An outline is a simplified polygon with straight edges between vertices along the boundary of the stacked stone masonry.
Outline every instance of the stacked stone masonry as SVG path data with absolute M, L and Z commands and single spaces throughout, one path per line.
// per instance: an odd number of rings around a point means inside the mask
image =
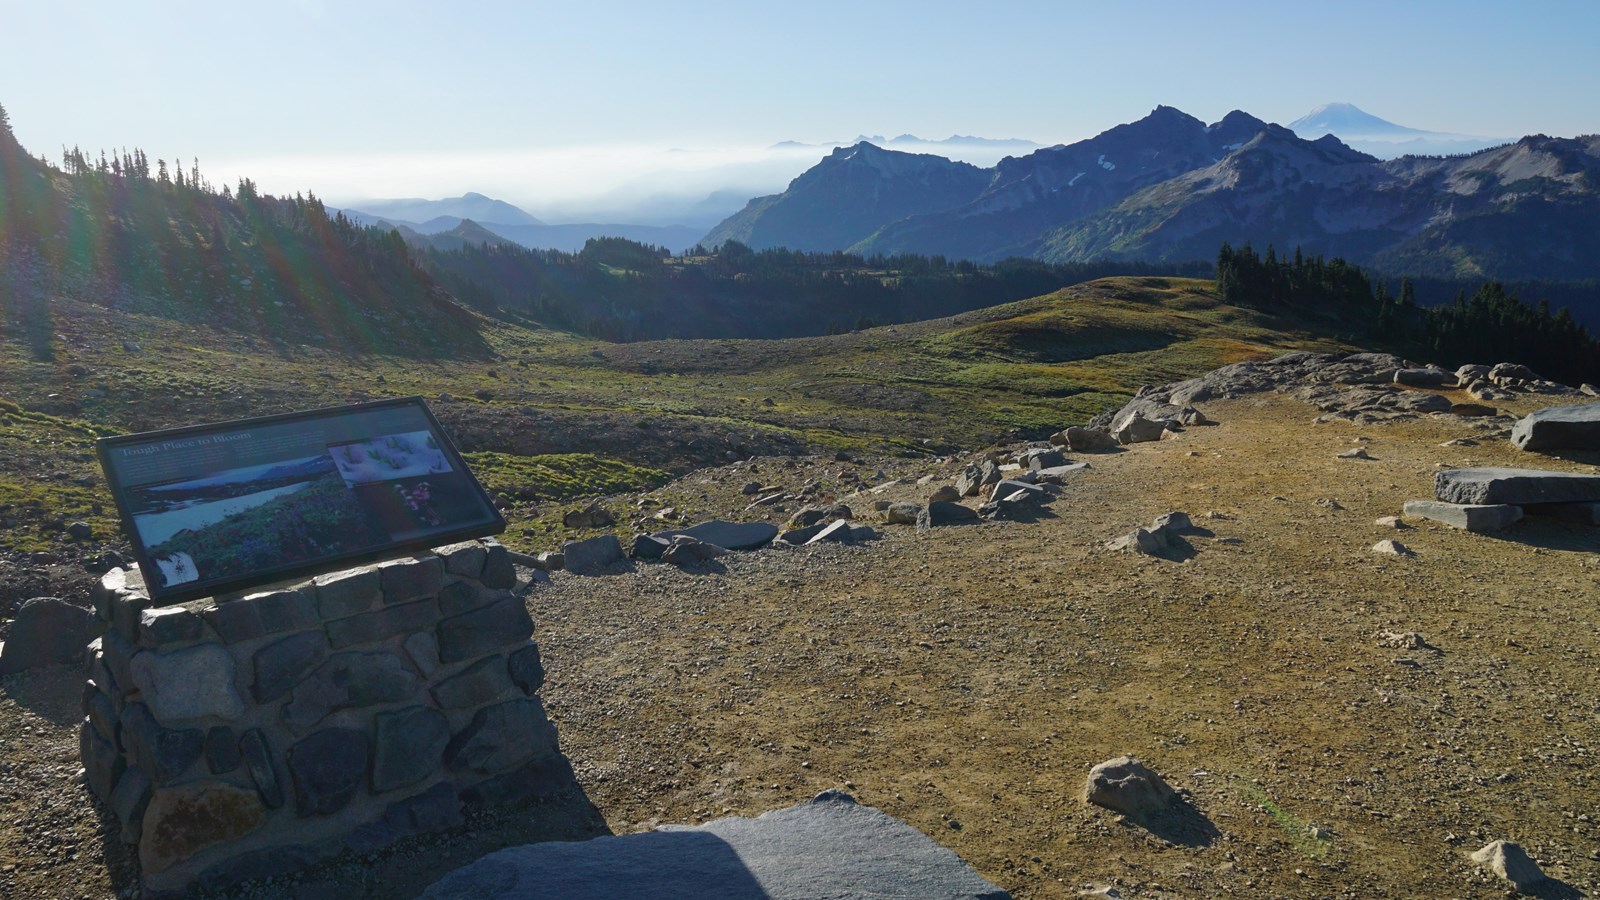
M 462 801 L 529 796 L 564 770 L 554 731 L 537 696 L 544 674 L 525 603 L 511 592 L 516 577 L 506 549 L 492 540 L 451 545 L 429 554 L 326 575 L 279 589 L 154 608 L 135 573 L 113 569 L 94 590 L 94 604 L 106 632 L 87 648 L 81 752 L 90 787 L 120 824 L 122 839 L 136 845 L 146 893 L 160 896 L 293 870 L 349 850 L 368 853 L 408 834 L 446 829 L 462 823 Z

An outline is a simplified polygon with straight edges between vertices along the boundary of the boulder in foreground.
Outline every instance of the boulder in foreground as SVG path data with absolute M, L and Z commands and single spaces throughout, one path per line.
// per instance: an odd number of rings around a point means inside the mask
M 588 574 L 601 570 L 621 561 L 624 557 L 620 543 L 614 534 L 607 534 L 581 541 L 569 541 L 564 543 L 562 549 L 565 569 L 576 574 Z
M 1093 452 L 1113 450 L 1117 445 L 1115 438 L 1107 431 L 1079 426 L 1072 426 L 1050 437 L 1051 444 L 1065 447 L 1074 452 Z
M 1372 552 L 1379 555 L 1402 557 L 1415 557 L 1416 553 L 1404 544 L 1395 540 L 1387 539 L 1380 541 L 1373 545 Z
M 827 791 L 809 802 L 764 814 L 754 819 L 731 817 L 696 826 L 665 826 L 655 831 L 576 842 L 546 842 L 501 850 L 444 877 L 421 894 L 423 900 L 454 900 L 458 898 L 544 896 L 581 900 L 624 897 L 689 897 L 725 900 L 840 897 L 865 898 L 901 897 L 1000 900 L 1011 896 L 979 875 L 954 854 L 903 822 L 873 808 L 861 806 L 843 792 Z
M 1122 756 L 1105 761 L 1093 767 L 1088 776 L 1085 791 L 1085 801 L 1137 819 L 1153 817 L 1165 811 L 1176 798 L 1176 794 L 1160 776 L 1137 759 L 1129 756 Z
M 964 522 L 977 521 L 979 517 L 976 511 L 969 507 L 957 503 L 941 502 L 933 502 L 919 513 L 917 523 L 918 528 L 947 525 Z
M 1535 863 L 1517 843 L 1497 839 L 1471 855 L 1472 860 L 1508 882 L 1518 891 L 1522 892 L 1548 879 Z
M 1600 501 L 1600 475 L 1593 475 L 1545 470 L 1486 467 L 1455 469 L 1438 472 L 1435 476 L 1435 494 L 1437 500 L 1459 504 L 1492 504 L 1569 503 Z
M 39 667 L 82 662 L 85 646 L 93 639 L 94 623 L 92 613 L 58 598 L 36 598 L 23 603 L 13 622 L 9 639 L 0 646 L 0 677 Z
M 1600 403 L 1548 407 L 1530 414 L 1517 422 L 1511 431 L 1511 443 L 1524 451 L 1555 449 L 1600 449 Z

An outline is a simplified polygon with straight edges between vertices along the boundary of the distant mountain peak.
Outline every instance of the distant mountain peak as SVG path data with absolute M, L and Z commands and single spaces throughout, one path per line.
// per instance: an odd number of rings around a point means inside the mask
M 1304 139 L 1314 139 L 1334 133 L 1349 147 L 1385 158 L 1391 158 L 1402 155 L 1452 155 L 1475 151 L 1504 142 L 1506 139 L 1486 138 L 1466 134 L 1435 132 L 1403 126 L 1371 114 L 1348 102 L 1324 103 L 1287 126 Z
M 1154 131 L 1170 134 L 1190 131 L 1205 132 L 1205 123 L 1193 116 L 1177 108 L 1159 104 L 1147 115 L 1131 123 L 1114 127 L 1103 134 L 1126 133 L 1142 134 Z
M 1309 139 L 1333 132 L 1347 138 L 1430 134 L 1400 125 L 1371 114 L 1348 102 L 1334 102 L 1318 106 L 1306 115 L 1289 124 L 1289 128 L 1298 134 Z
M 543 223 L 525 211 L 509 203 L 475 192 L 468 192 L 458 197 L 430 200 L 414 198 L 372 200 L 362 201 L 349 207 L 349 211 L 398 223 L 425 223 L 441 217 L 456 219 L 471 219 L 476 222 L 511 225 L 539 225 Z
M 847 166 L 854 165 L 868 167 L 885 177 L 919 176 L 931 171 L 958 170 L 969 170 L 978 171 L 977 167 L 934 154 L 910 152 L 882 147 L 869 141 L 860 141 L 852 146 L 836 148 L 816 167 L 801 175 L 797 181 L 826 167 Z
M 1233 128 L 1243 126 L 1250 126 L 1258 129 L 1267 125 L 1264 121 L 1252 115 L 1241 110 L 1235 109 L 1226 114 L 1221 120 L 1207 127 L 1208 131 Z

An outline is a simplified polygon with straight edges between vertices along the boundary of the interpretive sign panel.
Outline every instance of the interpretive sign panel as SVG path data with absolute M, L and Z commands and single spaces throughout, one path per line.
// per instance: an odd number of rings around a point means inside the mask
M 152 599 L 162 604 L 250 587 L 503 531 L 506 524 L 420 397 L 387 401 L 100 439 L 96 448 Z

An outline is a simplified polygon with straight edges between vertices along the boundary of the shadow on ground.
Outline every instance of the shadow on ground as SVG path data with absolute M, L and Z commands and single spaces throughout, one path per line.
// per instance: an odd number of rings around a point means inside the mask
M 1215 531 L 1195 526 L 1179 530 L 1168 530 L 1166 534 L 1167 547 L 1155 555 L 1159 558 L 1174 562 L 1182 562 L 1195 558 L 1199 551 L 1185 538 L 1189 537 L 1212 538 L 1216 536 Z
M 497 896 L 542 896 L 572 900 L 609 900 L 613 898 L 678 897 L 705 900 L 765 900 L 770 896 L 733 847 L 719 835 L 701 831 L 652 831 L 590 845 L 555 845 L 520 847 L 481 862 L 470 870 L 450 875 L 424 894 L 422 900 L 472 900 Z
M 1542 549 L 1575 552 L 1600 553 L 1600 527 L 1565 521 L 1542 515 L 1530 515 L 1512 526 L 1500 531 L 1484 533 L 1485 537 L 1521 544 Z
M 58 726 L 74 726 L 82 720 L 81 706 L 84 687 L 84 677 L 81 665 L 70 664 L 26 671 L 9 676 L 0 682 L 0 688 L 20 706 Z
M 437 834 L 405 838 L 378 852 L 361 854 L 349 853 L 292 874 L 246 882 L 219 891 L 192 896 L 215 900 L 286 896 L 302 900 L 357 900 L 409 900 L 450 873 L 497 851 L 526 844 L 583 841 L 613 833 L 576 778 L 565 755 L 541 766 L 539 780 L 528 788 L 530 796 L 516 799 L 500 796 L 501 803 L 468 803 L 464 809 L 465 825 Z
M 1193 848 L 1208 847 L 1220 837 L 1220 831 L 1211 820 L 1192 804 L 1180 798 L 1161 811 L 1142 815 L 1125 817 L 1125 821 L 1141 827 L 1163 840 L 1176 845 Z
M 1517 893 L 1542 900 L 1582 900 L 1586 895 L 1580 890 L 1567 883 L 1556 879 L 1550 878 L 1523 888 Z

